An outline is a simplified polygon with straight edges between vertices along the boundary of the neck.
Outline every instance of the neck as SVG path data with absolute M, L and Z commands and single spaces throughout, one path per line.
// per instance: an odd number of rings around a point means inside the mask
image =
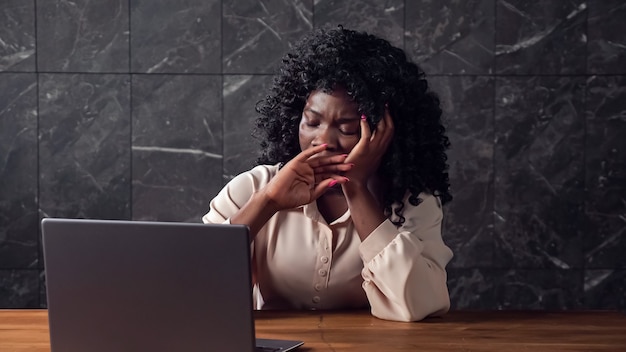
M 331 223 L 340 217 L 346 212 L 348 208 L 346 199 L 341 191 L 330 190 L 321 196 L 317 201 L 317 206 L 320 213 L 329 225 Z

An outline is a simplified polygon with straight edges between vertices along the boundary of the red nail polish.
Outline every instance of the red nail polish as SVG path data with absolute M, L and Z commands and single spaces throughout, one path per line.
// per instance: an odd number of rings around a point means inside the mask
M 334 180 L 333 180 L 329 183 L 329 187 L 333 187 L 336 183 L 337 184 L 338 181 Z
M 366 117 L 363 113 L 361 116 L 361 120 L 366 120 Z

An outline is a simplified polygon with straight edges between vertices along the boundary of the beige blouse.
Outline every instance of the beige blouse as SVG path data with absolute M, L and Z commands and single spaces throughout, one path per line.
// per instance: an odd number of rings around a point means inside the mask
M 416 206 L 411 205 L 405 196 L 403 215 L 406 221 L 398 228 L 389 220 L 385 220 L 362 242 L 353 225 L 349 210 L 342 216 L 328 225 L 320 213 L 315 202 L 293 209 L 277 212 L 260 231 L 252 244 L 253 276 L 255 281 L 254 302 L 256 309 L 343 309 L 370 306 L 373 315 L 383 319 L 402 321 L 416 321 L 430 315 L 444 314 L 450 306 L 445 267 L 452 257 L 452 251 L 443 243 L 441 234 L 442 212 L 440 200 L 432 195 L 420 194 L 423 202 Z M 229 223 L 231 217 L 246 203 L 253 193 L 265 186 L 278 171 L 278 165 L 263 165 L 234 177 L 210 203 L 210 211 L 202 218 L 205 223 Z M 335 248 L 331 248 L 333 237 L 337 238 Z

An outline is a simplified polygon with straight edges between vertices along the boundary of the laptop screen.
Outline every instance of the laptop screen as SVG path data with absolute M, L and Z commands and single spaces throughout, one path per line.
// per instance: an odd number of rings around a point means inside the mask
M 248 230 L 246 226 L 100 220 L 44 219 L 42 223 L 44 255 L 52 352 L 171 351 L 254 351 L 254 323 L 252 315 L 250 260 Z

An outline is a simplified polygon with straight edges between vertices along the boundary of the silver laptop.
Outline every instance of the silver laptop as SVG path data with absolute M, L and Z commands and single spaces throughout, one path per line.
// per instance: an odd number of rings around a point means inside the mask
M 247 227 L 238 225 L 212 225 L 185 223 L 61 219 L 47 218 L 42 221 L 42 229 L 51 347 L 52 352 L 108 352 L 237 351 L 289 351 L 303 344 L 302 342 L 265 339 L 256 340 L 252 307 L 249 236 Z

